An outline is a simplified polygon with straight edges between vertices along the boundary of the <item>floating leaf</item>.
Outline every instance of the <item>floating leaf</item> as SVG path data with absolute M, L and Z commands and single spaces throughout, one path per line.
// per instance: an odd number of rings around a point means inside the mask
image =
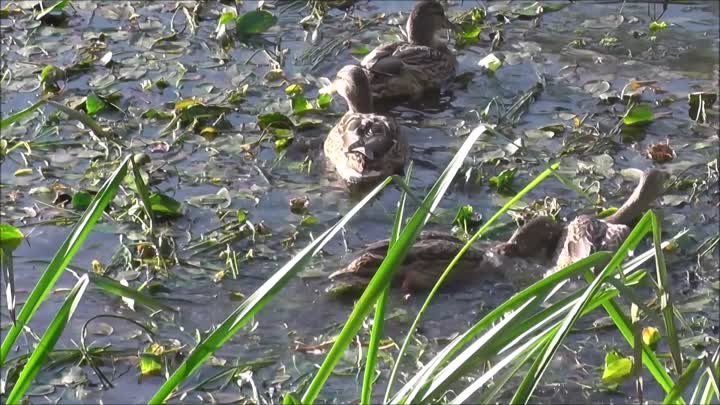
M 141 353 L 140 360 L 139 364 L 141 375 L 146 376 L 153 376 L 161 374 L 162 368 L 159 356 L 151 353 Z
M 458 211 L 452 223 L 455 225 L 462 227 L 465 232 L 468 232 L 468 228 L 475 225 L 479 224 L 482 218 L 479 213 L 475 213 L 473 207 L 470 205 L 464 205 L 458 209 Z
M 236 27 L 238 34 L 258 34 L 265 31 L 277 23 L 277 17 L 266 11 L 262 10 L 255 10 L 238 17 L 236 20 Z
M 85 191 L 78 191 L 72 198 L 72 204 L 73 208 L 79 210 L 84 210 L 88 208 L 93 200 L 93 196 L 89 192 Z
M 285 115 L 281 113 L 277 112 L 272 112 L 274 113 L 265 114 L 258 116 L 257 120 L 258 126 L 262 129 L 271 128 L 292 129 L 294 126 L 293 122 Z
M 24 236 L 20 230 L 8 224 L 0 223 L 0 249 L 8 253 L 13 251 L 23 242 Z
M 363 47 L 359 47 L 351 49 L 350 53 L 353 55 L 358 56 L 364 56 L 370 53 L 371 50 L 369 48 L 362 46 Z
M 662 31 L 668 28 L 668 26 L 667 22 L 663 21 L 652 21 L 649 25 L 649 29 L 652 34 Z
M 291 97 L 292 97 L 303 94 L 303 89 L 301 85 L 297 84 L 290 84 L 285 90 L 286 94 Z
M 480 35 L 482 31 L 482 27 L 475 25 L 468 25 L 462 27 L 460 32 L 456 33 L 456 43 L 460 46 L 464 46 L 472 44 L 479 42 Z
M 219 17 L 218 21 L 218 25 L 224 25 L 232 21 L 237 17 L 235 12 L 233 11 L 228 11 L 230 12 L 225 12 Z
M 217 137 L 219 133 L 217 129 L 213 127 L 205 127 L 200 131 L 200 135 L 204 137 L 204 138 L 208 140 L 212 140 L 216 138 Z
M 319 109 L 327 109 L 330 105 L 333 99 L 333 98 L 330 94 L 324 93 L 319 95 L 316 101 L 316 103 Z
M 489 54 L 478 62 L 478 65 L 482 67 L 491 72 L 495 72 L 501 67 L 503 63 L 498 57 L 492 53 Z
M 641 125 L 649 123 L 653 121 L 653 113 L 652 109 L 649 105 L 645 104 L 640 104 L 632 107 L 628 112 L 623 119 L 623 124 L 630 126 L 637 125 Z
M 85 104 L 86 111 L 90 115 L 94 115 L 104 110 L 108 105 L 99 97 L 92 92 L 86 97 Z
M 489 181 L 491 187 L 500 193 L 512 193 L 512 183 L 517 172 L 517 168 L 513 168 L 511 169 L 507 169 L 502 171 L 496 176 L 491 177 Z
M 33 171 L 33 169 L 31 168 L 22 168 L 20 169 L 19 169 L 14 172 L 14 176 L 18 177 L 31 175 Z
M 152 212 L 159 216 L 170 217 L 176 217 L 182 215 L 182 207 L 181 203 L 170 197 L 163 194 L 155 193 L 150 195 L 149 200 L 151 206 Z
M 291 102 L 293 113 L 297 115 L 301 115 L 313 109 L 312 104 L 302 95 L 297 95 L 291 98 Z
M 617 352 L 613 351 L 606 354 L 605 361 L 605 366 L 602 377 L 602 383 L 609 385 L 613 385 L 621 383 L 631 375 L 633 367 L 633 361 L 632 357 L 623 357 Z

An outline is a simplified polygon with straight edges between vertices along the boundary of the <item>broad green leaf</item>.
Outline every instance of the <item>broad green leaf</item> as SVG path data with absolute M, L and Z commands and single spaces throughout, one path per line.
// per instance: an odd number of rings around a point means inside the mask
M 107 106 L 107 105 L 103 100 L 93 93 L 91 92 L 86 98 L 85 107 L 86 105 L 86 110 L 89 115 L 94 115 L 103 111 Z
M 74 209 L 80 210 L 84 210 L 89 207 L 92 201 L 93 197 L 89 192 L 85 191 L 78 191 L 72 198 L 72 205 Z
M 633 361 L 632 357 L 623 357 L 616 352 L 610 352 L 606 354 L 605 363 L 602 379 L 603 383 L 610 385 L 620 384 L 621 383 L 631 376 L 633 367 Z
M 142 376 L 149 376 L 160 375 L 162 370 L 162 366 L 160 362 L 160 357 L 155 354 L 146 352 L 141 354 L 139 364 L 140 372 Z
M 4 223 L 0 223 L 0 249 L 8 253 L 14 251 L 22 242 L 24 238 L 23 234 L 20 230 L 13 226 Z
M 489 183 L 491 187 L 500 193 L 512 193 L 512 184 L 514 180 L 515 176 L 517 172 L 517 168 L 502 170 L 498 175 L 490 178 Z
M 267 11 L 261 10 L 255 10 L 238 17 L 236 20 L 236 29 L 239 34 L 258 34 L 264 32 L 277 23 L 277 17 Z
M 662 31 L 668 28 L 668 26 L 667 22 L 663 21 L 652 21 L 649 25 L 649 31 L 653 34 L 658 33 L 656 32 Z
M 6 399 L 8 404 L 13 404 L 20 403 L 23 397 L 32 383 L 34 379 L 45 363 L 48 355 L 53 350 L 56 343 L 72 316 L 83 295 L 88 283 L 88 276 L 82 276 L 77 282 L 66 298 L 62 306 L 55 312 L 56 314 L 39 342 L 32 352 L 32 354 L 23 368 L 12 390 Z
M 150 204 L 153 213 L 159 216 L 168 217 L 176 217 L 182 215 L 182 204 L 176 200 L 163 194 L 154 193 L 149 196 L 148 200 Z
M 293 114 L 297 115 L 301 115 L 313 109 L 312 105 L 303 95 L 299 94 L 291 98 Z
M 358 47 L 351 49 L 350 53 L 353 55 L 358 56 L 364 56 L 370 53 L 372 51 L 368 48 L 363 46 L 359 47 Z
M 325 93 L 318 95 L 316 102 L 319 109 L 327 109 L 330 105 L 333 99 L 332 95 Z
M 224 25 L 232 21 L 236 18 L 236 13 L 234 12 L 224 12 L 220 17 L 219 16 L 218 25 Z
M 276 112 L 260 115 L 259 115 L 257 119 L 258 126 L 263 130 L 269 128 L 293 129 L 294 125 L 293 122 L 285 115 L 281 113 Z
M 486 69 L 491 72 L 495 72 L 501 67 L 503 63 L 498 57 L 491 53 L 486 56 L 478 62 L 478 65 Z
M 653 112 L 651 106 L 644 104 L 640 104 L 632 107 L 628 112 L 623 119 L 623 124 L 630 126 L 637 125 L 641 125 L 649 123 L 653 121 Z
M 303 88 L 301 85 L 294 83 L 285 88 L 285 92 L 288 96 L 292 97 L 303 94 Z

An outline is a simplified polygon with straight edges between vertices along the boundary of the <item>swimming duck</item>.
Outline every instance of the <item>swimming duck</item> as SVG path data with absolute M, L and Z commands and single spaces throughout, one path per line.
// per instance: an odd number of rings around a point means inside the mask
M 548 217 L 539 217 L 525 223 L 507 242 L 501 243 L 480 240 L 474 243 L 451 272 L 444 285 L 450 287 L 476 282 L 478 279 L 489 280 L 503 280 L 507 272 L 519 272 L 532 273 L 541 277 L 548 267 L 524 259 L 547 259 L 553 253 L 563 228 Z M 423 231 L 409 251 L 400 268 L 395 271 L 392 286 L 398 286 L 408 292 L 430 289 L 465 243 L 449 233 L 433 231 Z M 364 290 L 384 259 L 390 242 L 386 239 L 368 245 L 349 265 L 333 273 L 328 277 L 337 284 L 329 290 L 332 292 L 339 291 L 338 295 L 344 295 L 348 289 L 352 294 Z
M 341 69 L 331 87 L 344 98 L 348 106 L 348 111 L 332 129 L 324 142 L 324 149 L 327 159 L 331 162 L 342 179 L 351 184 L 365 183 L 374 179 L 383 178 L 389 175 L 402 173 L 409 156 L 409 148 L 407 140 L 392 117 L 373 113 L 373 101 L 368 80 L 362 68 L 350 65 Z
M 633 192 L 621 207 L 612 215 L 604 219 L 601 219 L 586 215 L 582 215 L 576 218 L 567 225 L 560 239 L 555 255 L 555 270 L 559 270 L 572 264 L 598 251 L 616 251 L 631 231 L 630 225 L 650 207 L 651 203 L 664 193 L 664 183 L 668 176 L 665 172 L 654 169 L 643 172 L 638 184 Z
M 428 90 L 437 90 L 454 78 L 457 64 L 456 58 L 446 45 L 435 40 L 434 35 L 438 29 L 455 27 L 445 15 L 442 5 L 434 1 L 425 0 L 417 3 L 408 18 L 406 28 L 408 41 L 380 45 L 364 57 L 361 64 L 369 78 L 373 94 L 376 100 L 386 100 L 404 97 L 417 100 Z

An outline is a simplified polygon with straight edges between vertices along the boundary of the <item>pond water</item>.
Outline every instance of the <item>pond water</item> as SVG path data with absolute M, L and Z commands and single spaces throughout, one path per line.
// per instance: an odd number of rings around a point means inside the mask
M 88 270 L 96 259 L 108 270 L 108 275 L 137 288 L 147 282 L 158 300 L 181 310 L 176 314 L 155 314 L 91 287 L 57 346 L 73 350 L 86 320 L 100 314 L 117 314 L 154 325 L 157 340 L 189 350 L 196 344 L 196 336 L 218 324 L 292 256 L 357 203 L 362 196 L 351 194 L 323 166 L 320 143 L 346 106 L 336 97 L 327 111 L 311 116 L 321 124 L 295 133 L 291 146 L 280 152 L 269 139 L 248 150 L 247 145 L 262 138 L 255 117 L 270 112 L 292 113 L 285 87 L 292 83 L 302 83 L 308 100 L 316 99 L 320 86 L 343 65 L 357 62 L 351 51 L 395 39 L 413 1 L 358 1 L 349 12 L 330 8 L 315 33 L 298 22 L 312 12 L 303 2 L 266 2 L 265 7 L 280 20 L 260 37 L 222 49 L 215 38 L 216 21 L 226 5 L 202 2 L 194 34 L 175 2 L 75 2 L 64 27 L 47 26 L 19 12 L 2 19 L 2 117 L 33 104 L 41 95 L 37 77 L 44 65 L 69 66 L 87 54 L 112 52 L 112 63 L 97 63 L 60 81 L 61 93 L 54 99 L 72 105 L 93 90 L 100 95 L 116 93 L 119 110 L 109 109 L 96 118 L 120 133 L 115 145 L 90 136 L 75 120 L 52 118 L 50 107 L 2 133 L 3 140 L 30 142 L 31 154 L 19 147 L 2 160 L 2 221 L 21 228 L 27 239 L 13 254 L 17 302 L 21 305 L 68 234 L 80 211 L 54 203 L 58 194 L 97 189 L 118 162 L 118 153 L 149 153 L 152 189 L 183 203 L 183 216 L 156 224 L 163 241 L 174 247 L 174 261 L 166 269 L 126 259 L 145 238 L 138 222 L 128 215 L 109 214 L 95 229 L 73 261 L 73 269 Z M 675 184 L 659 204 L 665 237 L 689 228 L 678 249 L 667 257 L 677 303 L 692 327 L 682 337 L 702 336 L 711 352 L 718 346 L 718 248 L 700 256 L 705 242 L 718 235 L 718 107 L 709 105 L 707 122 L 696 122 L 689 115 L 688 93 L 717 93 L 720 3 L 686 1 L 669 5 L 661 18 L 669 27 L 652 35 L 647 26 L 663 11 L 660 3 L 578 2 L 535 19 L 513 19 L 502 26 L 504 38 L 497 51 L 505 64 L 493 74 L 483 72 L 477 64 L 490 50 L 489 32 L 481 32 L 480 41 L 457 50 L 460 74 L 469 79 L 426 111 L 402 106 L 394 111 L 409 138 L 415 163 L 411 189 L 424 196 L 492 100 L 505 109 L 544 78 L 546 86 L 512 125 L 502 126 L 504 136 L 482 136 L 466 163 L 469 181 L 460 175 L 440 205 L 433 229 L 449 230 L 458 208 L 467 204 L 487 219 L 511 197 L 492 191 L 487 180 L 505 169 L 518 168 L 513 184 L 516 192 L 554 161 L 560 161 L 560 173 L 590 194 L 589 201 L 552 178 L 533 190 L 522 204 L 559 205 L 561 219 L 592 211 L 596 198 L 604 207 L 620 205 L 635 184 L 637 174 L 630 169 L 662 168 L 671 174 Z M 272 400 L 311 377 L 326 351 L 297 350 L 298 342 L 315 346 L 335 336 L 353 305 L 328 298 L 326 277 L 368 242 L 388 237 L 400 191 L 390 188 L 363 210 L 311 265 L 276 296 L 253 322 L 215 354 L 216 360 L 192 377 L 185 389 L 228 367 L 248 364 L 263 400 Z M 45 370 L 37 377 L 31 403 L 145 403 L 165 380 L 163 376 L 139 378 L 136 355 L 149 343 L 131 323 L 102 318 L 91 325 L 93 343 L 126 352 L 103 366 L 115 387 L 104 391 L 89 366 L 79 373 L 66 362 Z M 634 402 L 632 381 L 610 391 L 600 384 L 604 355 L 610 349 L 631 350 L 614 328 L 573 332 L 535 393 L 538 403 Z M 457 332 L 461 332 L 512 295 L 518 286 L 481 283 L 463 291 L 439 295 L 422 324 L 412 355 L 424 361 Z M 194 97 L 216 104 L 247 83 L 243 101 L 225 115 L 217 137 L 210 140 L 187 128 L 164 132 L 167 122 L 141 116 L 148 109 L 171 111 L 176 101 Z M 357 346 L 353 344 L 320 396 L 324 402 L 350 402 L 359 399 L 362 372 L 357 370 Z M 654 107 L 655 120 L 647 126 L 612 131 L 624 114 L 624 102 L 611 102 L 632 80 L 645 85 L 640 99 Z M 218 212 L 246 211 L 248 220 L 263 227 L 255 238 L 242 234 L 204 250 L 191 247 L 224 223 Z M 386 335 L 400 342 L 425 297 L 392 292 Z M 251 385 L 214 383 L 211 392 L 191 391 L 182 402 L 241 402 L 253 396 Z M 36 335 L 43 332 L 76 279 L 65 273 L 30 325 Z M 675 150 L 676 159 L 659 165 L 647 157 L 648 146 L 666 142 Z M 238 277 L 217 275 L 226 266 L 225 249 L 234 250 L 240 260 Z M 532 2 L 488 3 L 489 18 Z M 289 200 L 307 196 L 309 220 L 288 210 Z M 480 4 L 472 1 L 450 1 L 446 11 L 453 17 Z M 647 376 L 645 397 L 652 402 L 663 401 L 663 391 Z M 3 330 L 12 323 L 3 298 L 1 316 Z M 390 367 L 395 348 L 381 355 L 382 368 Z M 16 354 L 26 352 L 31 338 L 19 338 Z M 267 75 L 279 61 L 285 80 Z M 2 7 L 32 7 L 32 2 L 2 2 Z M 240 5 L 240 14 L 258 8 L 257 1 Z M 133 191 L 127 188 L 116 203 L 128 203 Z M 384 368 L 377 392 L 383 391 L 388 372 Z M 105 337 L 99 325 L 111 324 L 114 331 Z M 562 133 L 538 129 L 560 124 Z M 195 1 L 178 2 L 193 13 Z M 589 329 L 600 314 L 580 324 Z M 514 224 L 494 236 L 508 237 Z M 491 121 L 502 110 L 490 107 Z M 272 60 L 274 42 L 282 52 Z M 216 193 L 221 201 L 207 202 Z M 177 34 L 170 37 L 172 20 Z

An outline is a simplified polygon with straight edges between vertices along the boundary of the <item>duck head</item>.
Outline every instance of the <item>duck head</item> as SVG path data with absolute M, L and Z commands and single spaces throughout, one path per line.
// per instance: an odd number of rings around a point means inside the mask
M 411 13 L 407 21 L 406 30 L 411 43 L 428 46 L 433 46 L 434 36 L 436 31 L 444 28 L 455 29 L 456 26 L 448 19 L 441 4 L 432 0 L 424 0 L 417 3 Z

